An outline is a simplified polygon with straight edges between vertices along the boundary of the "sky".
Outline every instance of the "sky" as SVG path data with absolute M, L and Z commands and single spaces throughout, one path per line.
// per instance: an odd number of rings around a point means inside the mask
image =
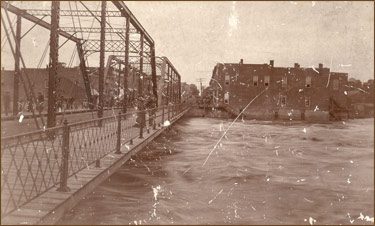
M 374 77 L 374 3 L 370 2 L 263 2 L 197 1 L 187 2 L 168 1 L 162 2 L 140 1 L 125 1 L 126 4 L 154 40 L 156 48 L 156 56 L 167 56 L 181 74 L 182 81 L 198 84 L 197 79 L 202 78 L 205 85 L 209 82 L 214 66 L 218 63 L 238 63 L 242 58 L 247 63 L 267 63 L 274 59 L 276 67 L 293 67 L 294 63 L 298 63 L 303 67 L 318 67 L 318 63 L 323 63 L 325 67 L 330 67 L 332 72 L 348 72 L 350 77 L 366 81 Z M 38 60 L 33 49 L 42 50 L 49 37 L 48 32 L 43 37 L 37 28 L 27 36 L 22 50 L 25 58 L 29 58 L 30 65 L 37 65 Z M 10 52 L 5 49 L 2 53 L 1 65 L 12 69 L 14 62 L 11 58 Z M 22 2 L 17 5 L 26 8 L 48 7 L 48 2 L 40 3 Z M 35 47 L 35 42 L 40 44 Z

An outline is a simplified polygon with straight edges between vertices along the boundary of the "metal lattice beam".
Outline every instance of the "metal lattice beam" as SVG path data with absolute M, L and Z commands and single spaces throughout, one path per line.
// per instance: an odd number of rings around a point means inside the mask
M 153 46 L 154 45 L 154 41 L 151 37 L 147 32 L 136 18 L 125 4 L 123 1 L 112 1 L 112 2 L 118 9 L 125 18 L 130 19 L 130 23 L 142 34 L 143 34 L 145 39 L 149 44 Z
M 8 11 L 20 16 L 25 19 L 36 24 L 45 28 L 51 30 L 51 24 L 48 23 L 30 14 L 23 10 L 16 7 L 15 7 L 7 2 L 5 2 L 1 1 L 1 7 L 8 10 Z M 64 31 L 60 30 L 57 30 L 58 34 L 62 36 L 75 42 L 79 42 L 80 39 L 79 39 Z
M 105 43 L 105 51 L 108 52 L 124 52 L 126 47 L 125 42 L 126 41 L 120 40 L 106 40 Z M 84 48 L 86 52 L 99 52 L 100 48 L 100 40 L 88 40 L 84 42 Z M 137 42 L 129 41 L 130 46 L 133 47 L 129 51 L 129 53 L 139 54 L 139 48 L 140 47 Z M 150 57 L 151 53 L 149 52 L 144 52 L 144 55 Z
M 100 27 L 64 27 L 60 27 L 61 30 L 68 32 L 87 33 L 100 33 Z M 105 29 L 105 33 L 124 33 L 126 29 L 122 28 L 116 28 L 106 27 Z M 135 29 L 133 28 L 128 31 L 131 33 L 140 33 Z
M 91 11 L 91 13 L 86 10 L 60 10 L 60 16 L 73 16 L 88 17 L 92 17 L 92 12 L 95 16 L 100 17 L 101 15 L 101 11 Z M 26 12 L 34 16 L 51 16 L 51 12 L 49 10 L 31 9 L 25 9 Z M 106 11 L 106 17 L 123 17 L 120 11 Z

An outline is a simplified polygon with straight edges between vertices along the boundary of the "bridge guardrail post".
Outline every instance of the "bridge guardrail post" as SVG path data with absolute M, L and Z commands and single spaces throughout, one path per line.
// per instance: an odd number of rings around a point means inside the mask
M 156 120 L 158 112 L 158 110 L 159 109 L 155 108 L 154 108 L 153 112 L 154 110 L 153 117 L 153 129 L 156 130 Z
M 145 118 L 145 110 L 141 110 L 140 113 L 141 120 L 140 121 L 140 127 L 139 138 L 143 138 L 143 129 L 145 122 L 144 124 Z
M 171 109 L 171 118 L 173 121 L 174 115 L 174 104 L 172 104 Z
M 70 189 L 67 185 L 68 174 L 69 166 L 69 144 L 70 128 L 66 119 L 65 119 L 63 123 L 62 145 L 62 154 L 61 158 L 60 175 L 60 186 L 57 190 L 57 191 L 62 192 L 66 192 L 70 191 Z
M 118 116 L 117 134 L 117 139 L 116 150 L 115 154 L 122 154 L 120 150 L 121 148 L 121 111 L 119 111 Z
M 162 108 L 162 118 L 161 123 L 163 126 L 164 122 L 164 117 L 165 111 L 164 107 L 165 107 L 163 103 Z
M 170 107 L 169 103 L 167 107 L 168 109 L 168 121 L 170 121 Z

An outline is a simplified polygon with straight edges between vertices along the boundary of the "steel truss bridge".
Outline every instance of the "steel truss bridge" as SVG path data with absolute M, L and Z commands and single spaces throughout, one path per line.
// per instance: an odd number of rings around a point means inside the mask
M 73 195 L 78 200 L 92 190 L 94 186 L 108 177 L 124 162 L 182 116 L 189 109 L 181 103 L 181 77 L 176 68 L 167 57 L 157 57 L 155 51 L 155 42 L 123 1 L 100 1 L 96 7 L 94 3 L 79 1 L 51 1 L 49 9 L 24 9 L 21 3 L 1 1 L 1 25 L 5 35 L 2 39 L 2 48 L 6 43 L 14 60 L 13 91 L 13 116 L 18 116 L 18 105 L 21 88 L 32 105 L 38 103 L 37 91 L 26 69 L 33 69 L 25 63 L 25 53 L 21 51 L 22 41 L 36 26 L 44 28 L 49 32 L 49 39 L 38 66 L 40 68 L 49 48 L 47 91 L 47 113 L 31 108 L 31 118 L 34 122 L 36 131 L 9 136 L 1 138 L 1 219 L 2 223 L 26 223 L 54 223 L 67 209 L 75 205 L 71 198 Z M 90 111 L 97 111 L 97 119 L 68 123 L 65 118 L 63 126 L 56 123 L 57 108 L 56 103 L 60 86 L 59 57 L 63 54 L 66 43 L 72 43 L 75 48 L 69 63 L 71 65 L 76 55 L 79 61 L 79 72 Z M 120 111 L 114 115 L 105 116 L 105 97 L 109 88 L 108 79 L 116 82 L 117 94 L 120 101 Z M 132 110 L 130 106 L 130 92 L 129 83 L 131 78 L 138 82 L 132 93 L 137 100 L 137 108 Z M 98 78 L 98 103 L 94 102 L 93 78 Z M 145 102 L 146 97 L 151 97 L 153 105 L 146 108 Z M 25 30 L 22 25 L 26 21 L 33 25 Z M 120 87 L 124 91 L 120 100 Z M 99 67 L 90 67 L 97 62 Z M 73 26 L 65 26 L 68 21 Z
M 2 0 L 1 4 L 2 11 L 1 20 L 14 60 L 13 116 L 18 114 L 19 87 L 21 84 L 26 95 L 33 103 L 37 102 L 36 92 L 33 88 L 32 82 L 27 74 L 21 72 L 21 67 L 26 70 L 24 55 L 21 51 L 22 39 L 36 26 L 40 26 L 50 31 L 49 49 L 48 80 L 48 106 L 47 123 L 45 124 L 42 116 L 33 110 L 32 112 L 36 126 L 40 129 L 44 126 L 50 128 L 56 125 L 56 108 L 55 104 L 57 96 L 56 90 L 59 88 L 58 77 L 59 56 L 62 48 L 67 42 L 73 42 L 76 46 L 74 54 L 78 55 L 80 72 L 84 85 L 86 95 L 90 108 L 94 108 L 94 104 L 91 78 L 88 64 L 92 61 L 99 61 L 99 66 L 97 71 L 99 100 L 98 106 L 98 118 L 103 116 L 105 81 L 110 67 L 119 71 L 117 79 L 121 78 L 123 82 L 119 83 L 127 96 L 129 75 L 133 72 L 139 77 L 148 79 L 140 79 L 137 96 L 141 98 L 145 95 L 144 84 L 146 80 L 151 81 L 152 85 L 152 94 L 156 99 L 160 99 L 160 89 L 164 94 L 165 100 L 175 103 L 180 100 L 181 88 L 181 76 L 168 58 L 155 56 L 155 45 L 154 41 L 123 1 L 100 2 L 101 10 L 93 9 L 94 7 L 83 1 L 69 1 L 65 2 L 52 1 L 50 10 L 44 9 L 22 9 Z M 33 26 L 22 34 L 22 19 L 33 23 Z M 10 14 L 14 14 L 16 18 L 16 29 L 12 26 Z M 61 21 L 68 21 L 74 26 L 60 26 Z M 127 108 L 127 100 L 123 97 L 123 113 Z M 112 22 L 114 18 L 120 22 L 121 26 Z M 62 43 L 58 42 L 61 37 L 67 39 Z M 92 22 L 87 22 L 84 18 L 90 18 Z M 37 119 L 41 119 L 42 127 Z M 158 76 L 162 82 L 158 83 Z M 46 22 L 49 17 L 51 22 Z

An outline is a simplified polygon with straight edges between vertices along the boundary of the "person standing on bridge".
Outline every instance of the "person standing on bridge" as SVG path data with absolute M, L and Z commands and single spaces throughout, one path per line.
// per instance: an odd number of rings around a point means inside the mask
M 28 112 L 32 112 L 33 106 L 31 97 L 27 97 L 27 110 Z
M 145 99 L 141 96 L 139 96 L 136 98 L 138 111 L 136 121 L 135 127 L 139 127 L 144 126 L 145 118 Z
M 38 92 L 37 101 L 37 110 L 40 112 L 38 113 L 42 113 L 44 106 L 44 95 L 40 92 Z
M 156 98 L 151 95 L 149 95 L 147 99 L 146 107 L 149 111 L 149 126 L 152 126 L 153 124 L 154 119 L 156 114 Z

